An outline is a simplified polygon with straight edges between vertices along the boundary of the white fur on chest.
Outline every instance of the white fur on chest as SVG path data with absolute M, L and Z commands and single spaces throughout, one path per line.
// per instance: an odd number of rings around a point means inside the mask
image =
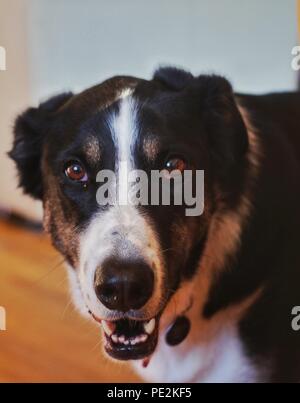
M 191 344 L 187 338 L 180 346 L 174 347 L 168 346 L 164 340 L 164 335 L 161 336 L 156 352 L 153 355 L 147 368 L 143 368 L 141 362 L 134 363 L 134 366 L 137 371 L 146 381 L 161 382 L 200 382 L 204 383 L 239 382 L 253 382 L 257 381 L 257 371 L 246 356 L 236 331 L 234 327 L 229 327 L 220 332 L 215 339 L 197 344 Z
M 135 362 L 134 366 L 137 371 L 146 381 L 159 382 L 190 382 L 213 383 L 248 382 L 256 382 L 258 377 L 257 371 L 246 356 L 236 330 L 234 326 L 226 326 L 212 339 L 205 341 L 203 335 L 199 335 L 200 342 L 198 344 L 193 342 L 195 330 L 180 346 L 174 347 L 168 346 L 165 342 L 165 334 L 161 335 L 157 349 L 153 355 L 147 368 L 143 368 L 141 362 Z

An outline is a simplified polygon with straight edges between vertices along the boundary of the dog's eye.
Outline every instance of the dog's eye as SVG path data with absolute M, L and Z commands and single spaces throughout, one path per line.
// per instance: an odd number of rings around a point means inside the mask
M 84 168 L 79 162 L 75 161 L 70 161 L 66 166 L 65 171 L 65 175 L 70 179 L 74 181 L 86 182 L 88 179 L 87 173 L 86 172 Z
M 187 168 L 187 164 L 186 163 L 182 158 L 178 157 L 172 157 L 167 160 L 165 164 L 165 169 L 170 173 L 174 172 L 172 171 L 177 171 L 182 172 Z

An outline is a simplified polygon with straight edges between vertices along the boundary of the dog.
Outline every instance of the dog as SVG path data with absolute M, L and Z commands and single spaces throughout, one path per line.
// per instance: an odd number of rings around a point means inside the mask
M 300 334 L 291 328 L 291 310 L 300 303 L 300 251 L 299 246 L 300 210 L 300 94 L 296 92 L 261 95 L 236 94 L 226 79 L 217 75 L 194 76 L 188 72 L 174 67 L 160 67 L 150 80 L 126 76 L 116 76 L 78 94 L 64 93 L 25 111 L 15 121 L 13 147 L 9 154 L 16 164 L 19 176 L 19 184 L 27 194 L 43 201 L 45 230 L 50 233 L 54 245 L 66 260 L 75 303 L 83 314 L 92 318 L 102 327 L 105 353 L 117 360 L 130 360 L 136 370 L 148 382 L 296 382 L 300 380 Z M 183 205 L 157 205 L 139 206 L 114 204 L 100 207 L 95 198 L 100 185 L 96 179 L 97 173 L 105 169 L 114 172 L 122 185 L 122 164 L 125 160 L 132 169 L 138 169 L 148 173 L 153 170 L 175 171 L 204 170 L 204 209 L 200 216 L 187 216 Z

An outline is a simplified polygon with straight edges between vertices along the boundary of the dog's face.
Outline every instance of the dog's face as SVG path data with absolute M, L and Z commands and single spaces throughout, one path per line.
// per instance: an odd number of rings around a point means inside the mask
M 71 268 L 74 285 L 81 308 L 90 312 L 96 320 L 102 323 L 106 340 L 106 352 L 118 359 L 136 359 L 146 357 L 154 351 L 157 341 L 160 318 L 169 300 L 184 282 L 194 278 L 206 243 L 212 217 L 217 210 L 233 209 L 242 190 L 247 144 L 247 133 L 235 103 L 231 88 L 227 81 L 217 76 L 201 76 L 196 78 L 181 70 L 168 68 L 159 70 L 151 82 L 129 77 L 115 77 L 78 95 L 66 94 L 53 98 L 36 108 L 31 108 L 18 118 L 15 128 L 15 140 L 11 156 L 16 162 L 20 176 L 20 184 L 28 194 L 43 200 L 45 229 L 51 234 L 54 245 L 63 255 Z M 101 184 L 97 180 L 98 173 L 108 169 L 116 175 L 119 193 L 127 194 L 128 189 L 123 182 L 124 166 L 128 169 L 137 169 L 150 174 L 153 170 L 164 171 L 166 176 L 175 172 L 204 170 L 205 176 L 204 213 L 198 216 L 186 216 L 186 205 L 131 205 L 127 204 L 99 205 L 97 193 Z

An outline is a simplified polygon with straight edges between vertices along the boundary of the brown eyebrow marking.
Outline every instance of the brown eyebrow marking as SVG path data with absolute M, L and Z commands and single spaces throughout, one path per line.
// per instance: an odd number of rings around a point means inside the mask
M 143 139 L 143 151 L 145 155 L 149 161 L 154 161 L 157 156 L 159 152 L 159 148 L 160 144 L 158 138 L 152 135 L 151 135 Z
M 85 154 L 87 159 L 91 162 L 95 164 L 100 160 L 101 154 L 100 146 L 99 141 L 95 136 L 91 135 L 90 134 L 87 138 L 83 148 Z

